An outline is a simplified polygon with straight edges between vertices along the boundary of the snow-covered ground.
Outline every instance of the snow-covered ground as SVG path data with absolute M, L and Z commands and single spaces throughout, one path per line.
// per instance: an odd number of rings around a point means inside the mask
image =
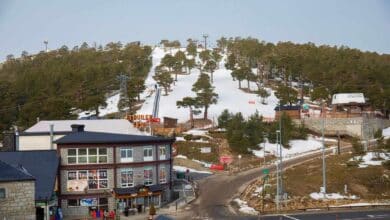
M 173 168 L 173 170 L 181 172 L 186 172 L 188 169 L 190 173 L 197 173 L 212 174 L 212 172 L 206 171 L 201 171 L 190 168 L 189 168 L 182 166 L 174 165 Z
M 322 149 L 322 142 L 321 142 L 310 136 L 309 136 L 307 140 L 292 140 L 288 143 L 291 147 L 289 149 L 285 148 L 282 149 L 282 154 L 283 158 L 290 158 L 294 157 L 299 156 L 305 153 L 317 150 Z M 264 157 L 264 148 L 265 150 L 266 155 L 275 155 L 275 156 L 279 155 L 279 150 L 277 144 L 266 142 L 265 145 L 265 149 L 264 147 L 264 143 L 260 143 L 259 146 L 263 148 L 260 150 L 252 150 L 252 152 L 255 156 L 260 157 Z
M 120 97 L 120 94 L 118 93 L 114 95 L 107 98 L 106 101 L 107 106 L 105 107 L 99 107 L 99 117 L 105 116 L 105 115 L 113 113 L 118 112 L 118 105 Z M 78 117 L 79 119 L 85 117 L 86 117 L 97 114 L 96 113 L 93 109 L 93 111 L 84 111 L 78 114 Z
M 383 129 L 382 132 L 383 137 L 386 139 L 390 138 L 390 127 Z
M 220 68 L 214 72 L 214 81 L 215 91 L 219 96 L 217 105 L 211 105 L 208 111 L 210 119 L 216 119 L 225 108 L 234 113 L 241 112 L 245 118 L 256 112 L 256 110 L 265 117 L 273 119 L 275 114 L 274 109 L 278 102 L 278 100 L 272 90 L 268 89 L 271 95 L 266 100 L 267 105 L 263 105 L 260 98 L 255 94 L 246 93 L 238 89 L 238 82 L 233 80 L 231 76 L 231 71 L 225 68 L 224 64 L 226 56 L 220 64 Z M 184 108 L 177 108 L 176 101 L 180 100 L 186 96 L 195 97 L 196 94 L 191 90 L 193 85 L 196 81 L 200 73 L 199 69 L 193 69 L 189 75 L 178 75 L 178 81 L 172 86 L 172 90 L 167 97 L 163 92 L 160 100 L 159 115 L 160 118 L 165 116 L 169 117 L 178 118 L 179 122 L 184 122 L 189 120 L 189 110 Z M 154 95 L 148 96 L 153 89 L 156 83 L 152 77 L 155 75 L 154 68 L 160 64 L 162 58 L 167 52 L 157 46 L 153 51 L 153 66 L 146 80 L 146 89 L 142 96 L 146 101 L 138 112 L 140 114 L 152 114 Z M 242 87 L 246 88 L 246 82 L 242 81 Z M 174 54 L 177 50 L 173 50 Z M 254 86 L 253 82 L 251 88 Z
M 238 198 L 237 198 L 232 201 L 235 201 L 240 208 L 239 209 L 240 212 L 253 215 L 257 215 L 258 214 L 258 210 L 257 212 L 254 208 L 248 206 L 247 202 L 242 200 Z
M 315 200 L 319 200 L 326 199 L 330 200 L 347 199 L 358 199 L 358 197 L 354 195 L 349 196 L 345 196 L 338 193 L 330 193 L 326 194 L 322 193 L 314 192 L 310 194 L 310 197 Z
M 382 152 L 378 153 L 374 152 L 368 152 L 363 156 L 356 156 L 350 159 L 350 161 L 360 161 L 359 166 L 359 168 L 364 168 L 370 166 L 368 165 L 374 166 L 378 166 L 382 164 L 382 162 L 387 161 L 385 160 L 390 160 L 390 154 L 388 153 Z

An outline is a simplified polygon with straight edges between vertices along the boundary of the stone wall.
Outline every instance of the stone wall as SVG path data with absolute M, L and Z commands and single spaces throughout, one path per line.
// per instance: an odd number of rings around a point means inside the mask
M 381 119 L 377 118 L 371 118 L 355 117 L 353 118 L 325 118 L 324 123 L 325 121 L 324 130 L 325 135 L 333 136 L 337 135 L 337 131 L 341 135 L 347 135 L 361 138 L 362 136 L 365 138 L 367 137 L 372 138 L 376 130 L 386 128 L 390 124 L 388 120 Z M 305 118 L 300 120 L 294 120 L 295 123 L 304 123 L 306 127 L 315 132 L 320 133 L 322 132 L 322 126 L 323 118 Z
M 5 188 L 6 194 L 6 199 L 0 199 L 0 219 L 14 220 L 35 220 L 36 218 L 35 211 L 36 213 L 35 206 L 35 181 L 20 181 L 16 182 L 0 182 L 0 188 Z

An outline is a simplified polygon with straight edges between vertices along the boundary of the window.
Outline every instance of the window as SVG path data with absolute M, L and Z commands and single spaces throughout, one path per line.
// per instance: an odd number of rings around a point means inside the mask
M 160 146 L 159 149 L 159 159 L 161 160 L 165 160 L 166 158 L 166 147 L 164 146 Z
M 122 169 L 121 172 L 121 186 L 124 187 L 132 187 L 134 186 L 134 182 L 133 178 L 134 174 L 132 169 Z
M 153 183 L 153 177 L 152 168 L 150 167 L 145 167 L 144 170 L 144 184 L 145 186 L 152 185 Z
M 159 174 L 159 182 L 161 183 L 165 183 L 167 182 L 167 178 L 166 167 L 160 167 Z
M 68 149 L 68 164 L 73 164 L 77 163 L 77 149 Z
M 144 161 L 152 161 L 153 159 L 153 151 L 152 147 L 147 147 L 145 148 L 144 149 Z
M 0 199 L 5 199 L 6 197 L 6 192 L 5 188 L 0 188 Z
M 120 152 L 121 156 L 121 160 L 119 161 L 124 162 L 133 162 L 133 152 L 132 148 L 121 148 Z
M 68 191 L 83 191 L 85 188 L 90 189 L 107 189 L 108 187 L 108 181 L 107 170 L 82 170 L 78 171 L 68 171 L 68 181 L 67 183 Z
M 79 206 L 79 200 L 77 199 L 69 199 L 68 202 L 68 207 L 77 206 Z
M 68 164 L 73 164 L 102 163 L 107 163 L 107 149 L 105 148 L 85 148 L 81 149 L 80 148 L 76 149 L 68 149 Z

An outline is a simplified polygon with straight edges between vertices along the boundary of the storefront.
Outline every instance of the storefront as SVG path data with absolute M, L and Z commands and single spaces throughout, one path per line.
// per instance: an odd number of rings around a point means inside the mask
M 152 204 L 156 207 L 160 207 L 161 203 L 163 189 L 163 185 L 154 185 L 150 186 L 138 186 L 130 188 L 115 188 L 113 192 L 116 202 L 118 211 L 123 212 L 127 208 L 131 209 L 137 212 L 145 212 L 145 210 L 149 208 Z

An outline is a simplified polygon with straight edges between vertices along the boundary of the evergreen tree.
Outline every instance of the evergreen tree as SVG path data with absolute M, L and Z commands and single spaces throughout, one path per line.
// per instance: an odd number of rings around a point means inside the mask
M 218 103 L 217 102 L 218 96 L 214 91 L 214 87 L 211 85 L 209 76 L 206 74 L 201 73 L 198 79 L 193 85 L 192 91 L 196 92 L 197 96 L 197 99 L 200 107 L 204 107 L 204 119 L 206 120 L 208 117 L 208 109 L 210 105 Z
M 298 92 L 295 90 L 287 86 L 281 85 L 280 85 L 277 90 L 275 94 L 280 101 L 281 105 L 283 105 L 287 104 L 291 105 L 297 102 L 298 101 L 297 94 L 298 96 Z
M 224 128 L 226 129 L 233 116 L 228 110 L 229 109 L 224 109 L 224 110 L 218 118 L 218 127 L 220 128 Z
M 178 100 L 176 104 L 178 108 L 182 107 L 185 108 L 189 108 L 190 114 L 190 118 L 191 128 L 195 127 L 194 126 L 194 120 L 193 115 L 196 110 L 199 106 L 198 100 L 196 98 L 190 97 L 185 97 L 181 100 L 179 102 Z
M 168 71 L 164 68 L 162 68 L 156 67 L 155 74 L 153 77 L 153 78 L 158 84 L 164 88 L 165 95 L 168 95 L 168 92 L 171 86 L 174 81 L 174 80 L 171 75 L 169 71 Z
M 197 46 L 193 40 L 189 39 L 187 41 L 188 43 L 186 48 L 187 54 L 193 56 L 195 58 L 197 54 Z
M 217 65 L 215 61 L 213 60 L 208 60 L 205 65 L 204 68 L 204 70 L 210 73 L 211 79 L 211 83 L 213 83 L 213 74 L 217 67 Z

